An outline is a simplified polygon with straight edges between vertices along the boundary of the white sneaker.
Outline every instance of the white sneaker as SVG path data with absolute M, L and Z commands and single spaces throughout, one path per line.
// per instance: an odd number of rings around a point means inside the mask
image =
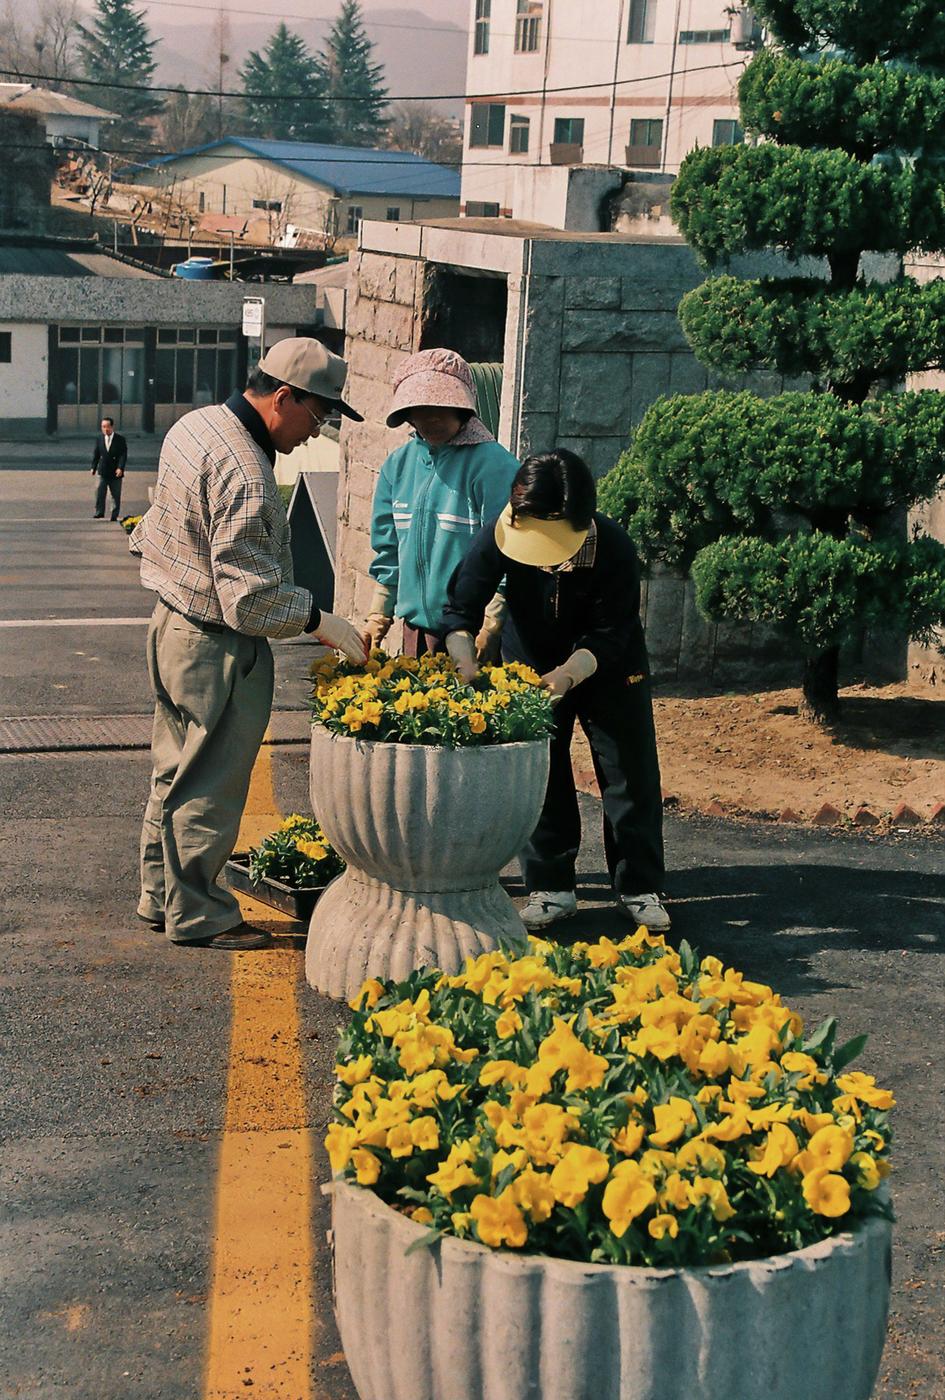
M 536 891 L 530 894 L 525 905 L 521 911 L 521 917 L 526 927 L 531 930 L 542 929 L 560 920 L 574 916 L 577 911 L 576 894 L 572 891 Z
M 667 932 L 671 927 L 671 917 L 664 907 L 657 892 L 629 895 L 618 894 L 618 908 L 638 926 L 644 926 L 652 932 Z

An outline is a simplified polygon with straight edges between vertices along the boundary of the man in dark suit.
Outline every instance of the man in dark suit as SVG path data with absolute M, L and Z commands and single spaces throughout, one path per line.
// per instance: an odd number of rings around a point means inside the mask
M 96 442 L 91 470 L 99 478 L 96 491 L 94 518 L 104 519 L 106 492 L 110 492 L 113 506 L 110 518 L 113 522 L 119 518 L 122 480 L 124 475 L 127 456 L 127 440 L 120 434 L 115 432 L 114 419 L 105 416 L 101 421 L 101 433 Z

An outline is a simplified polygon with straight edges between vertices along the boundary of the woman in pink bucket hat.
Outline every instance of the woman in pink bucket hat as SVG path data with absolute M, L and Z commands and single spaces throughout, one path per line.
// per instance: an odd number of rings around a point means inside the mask
M 448 583 L 482 524 L 497 515 L 507 501 L 519 463 L 499 444 L 478 417 L 475 390 L 469 364 L 455 351 L 438 348 L 419 352 L 405 359 L 394 378 L 394 398 L 386 424 L 393 428 L 409 422 L 414 434 L 383 462 L 373 501 L 371 539 L 375 557 L 369 569 L 375 586 L 366 626 L 373 645 L 379 646 L 396 616 L 404 621 L 404 652 L 415 655 L 441 647 L 437 630 L 446 605 Z M 497 599 L 487 617 L 481 642 L 482 648 L 501 631 L 501 599 Z

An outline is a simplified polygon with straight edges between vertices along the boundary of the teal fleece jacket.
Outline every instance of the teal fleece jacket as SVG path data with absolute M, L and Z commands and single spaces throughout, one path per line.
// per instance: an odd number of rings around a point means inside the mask
M 484 521 L 495 518 L 508 503 L 511 485 L 520 463 L 473 418 L 450 443 L 433 449 L 417 435 L 388 456 L 382 466 L 373 501 L 371 541 L 375 556 L 369 571 L 376 582 L 387 588 L 394 602 L 393 613 L 418 629 L 437 632 L 446 606 L 449 581 Z

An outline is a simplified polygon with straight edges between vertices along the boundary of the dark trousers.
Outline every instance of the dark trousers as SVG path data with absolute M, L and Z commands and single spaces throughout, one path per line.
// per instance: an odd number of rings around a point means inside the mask
M 442 638 L 436 634 L 415 628 L 409 624 L 403 623 L 403 655 L 416 658 L 428 653 L 445 653 L 445 644 Z
M 645 678 L 634 683 L 592 678 L 571 690 L 556 707 L 555 728 L 551 739 L 549 780 L 543 809 L 537 828 L 519 858 L 527 891 L 564 891 L 576 888 L 575 864 L 581 837 L 581 821 L 569 750 L 576 718 L 587 736 L 602 799 L 605 859 L 615 891 L 628 895 L 661 890 L 664 876 L 661 786 L 649 683 Z
M 112 518 L 117 520 L 120 504 L 123 478 L 117 476 L 107 477 L 98 475 L 95 500 L 95 516 L 104 516 L 106 500 L 106 491 L 110 492 L 113 505 Z

